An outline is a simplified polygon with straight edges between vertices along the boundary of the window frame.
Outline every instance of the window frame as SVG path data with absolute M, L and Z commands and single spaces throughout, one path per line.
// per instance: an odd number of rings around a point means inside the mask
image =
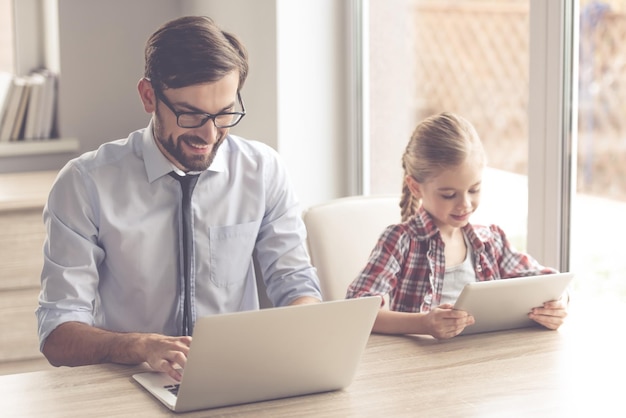
M 560 0 L 556 1 L 530 0 L 530 6 L 529 123 L 528 216 L 527 233 L 527 251 L 542 263 L 564 271 L 569 269 L 571 201 L 574 194 L 576 162 L 575 141 L 577 118 L 575 110 L 577 105 L 577 84 L 571 80 L 577 80 L 578 52 L 576 47 L 578 36 L 578 1 Z M 351 12 L 356 23 L 352 25 L 352 50 L 356 51 L 352 66 L 352 84 L 360 86 L 353 91 L 352 101 L 355 111 L 361 113 L 352 118 L 353 141 L 351 154 L 361 160 L 351 165 L 351 174 L 355 179 L 352 183 L 352 193 L 369 195 L 369 114 L 369 93 L 367 82 L 369 75 L 367 46 L 368 42 L 369 0 L 351 0 Z
M 531 0 L 530 15 L 530 34 L 529 124 L 528 223 L 527 250 L 543 264 L 553 266 L 562 271 L 568 271 L 570 262 L 570 240 L 571 202 L 575 191 L 576 161 L 575 143 L 577 120 L 577 84 L 571 80 L 577 80 L 578 62 L 577 34 L 578 22 L 578 1 L 559 0 L 555 1 Z

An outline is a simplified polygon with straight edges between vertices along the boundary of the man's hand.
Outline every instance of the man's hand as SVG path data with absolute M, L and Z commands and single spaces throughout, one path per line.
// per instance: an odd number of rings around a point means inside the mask
M 145 334 L 139 338 L 143 341 L 139 344 L 143 345 L 142 351 L 144 352 L 145 360 L 151 368 L 157 371 L 164 372 L 179 382 L 182 377 L 180 370 L 185 367 L 192 338 L 188 336 L 174 337 L 170 337 L 157 334 Z
M 47 337 L 42 352 L 53 366 L 75 366 L 104 363 L 135 364 L 146 362 L 154 370 L 164 372 L 176 380 L 180 380 L 181 374 L 179 369 L 184 368 L 192 339 L 188 336 L 171 337 L 152 333 L 121 333 L 108 331 L 78 322 L 67 322 L 60 325 Z

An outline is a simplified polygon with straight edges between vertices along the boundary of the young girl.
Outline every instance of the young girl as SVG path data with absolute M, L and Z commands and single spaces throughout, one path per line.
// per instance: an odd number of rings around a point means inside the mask
M 520 276 L 555 273 L 554 269 L 544 267 L 531 257 L 512 248 L 503 231 L 497 225 L 481 226 L 469 224 L 469 218 L 479 205 L 483 169 L 486 163 L 486 156 L 476 131 L 468 121 L 451 113 L 443 113 L 426 119 L 416 127 L 403 156 L 404 177 L 401 203 L 402 223 L 388 227 L 383 233 L 373 251 L 365 268 L 348 288 L 347 297 L 351 298 L 372 295 L 389 295 L 389 310 L 381 308 L 374 325 L 373 332 L 396 334 L 428 334 L 440 340 L 458 335 L 465 327 L 474 324 L 474 318 L 466 312 L 453 309 L 453 305 L 465 284 L 472 281 L 496 280 Z M 551 301 L 531 311 L 528 316 L 546 328 L 557 329 L 562 323 L 567 313 L 564 301 Z

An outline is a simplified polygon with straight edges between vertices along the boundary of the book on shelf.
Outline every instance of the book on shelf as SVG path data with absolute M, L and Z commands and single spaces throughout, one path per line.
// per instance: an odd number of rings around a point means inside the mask
M 52 71 L 45 69 L 38 69 L 25 76 L 17 76 L 9 74 L 8 90 L 5 95 L 5 100 L 2 100 L 2 88 L 3 76 L 0 72 L 0 111 L 4 108 L 4 112 L 0 113 L 0 142 L 24 140 L 49 139 L 53 134 L 56 110 L 57 78 Z
M 46 79 L 43 75 L 37 72 L 28 75 L 29 97 L 26 105 L 26 109 L 24 121 L 24 131 L 22 137 L 25 139 L 35 139 L 40 138 L 39 133 L 39 128 L 43 115 L 43 111 L 42 107 L 44 102 L 45 87 Z
M 10 73 L 1 71 L 0 74 L 0 127 L 4 116 L 5 112 L 11 91 L 13 79 L 13 75 Z
M 41 107 L 41 113 L 37 130 L 37 137 L 46 139 L 51 137 L 53 133 L 56 111 L 57 89 L 57 79 L 56 74 L 49 70 L 44 69 L 40 72 L 45 78 L 45 83 Z
M 10 138 L 10 141 L 16 141 L 23 137 L 24 130 L 26 117 L 26 113 L 28 104 L 30 97 L 31 85 L 27 77 L 24 77 L 24 84 L 23 89 L 17 110 Z
M 0 128 L 0 142 L 6 142 L 10 141 L 15 126 L 18 113 L 22 100 L 26 86 L 26 78 L 18 76 L 13 76 L 11 82 L 10 91 L 6 98 L 6 106 Z

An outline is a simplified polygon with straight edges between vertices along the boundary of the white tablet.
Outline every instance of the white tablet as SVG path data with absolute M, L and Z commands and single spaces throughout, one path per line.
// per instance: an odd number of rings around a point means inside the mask
M 573 273 L 562 273 L 522 277 L 469 283 L 463 289 L 454 306 L 455 309 L 466 311 L 475 317 L 475 324 L 466 327 L 460 335 L 464 335 L 534 326 L 539 324 L 528 318 L 528 314 L 532 308 L 542 306 L 544 302 L 559 299 L 563 294 L 574 277 Z

